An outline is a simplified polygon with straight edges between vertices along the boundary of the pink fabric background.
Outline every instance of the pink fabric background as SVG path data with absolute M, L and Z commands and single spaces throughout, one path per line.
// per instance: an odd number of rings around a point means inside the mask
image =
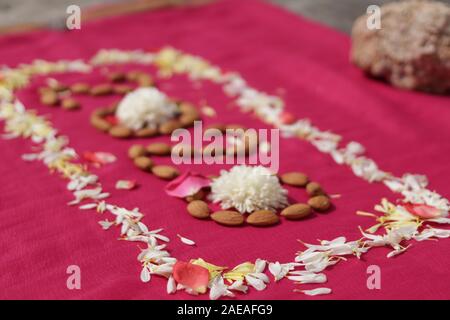
M 398 175 L 408 172 L 426 174 L 431 182 L 430 187 L 449 198 L 450 128 L 450 104 L 448 98 L 398 90 L 366 78 L 348 62 L 349 37 L 258 1 L 229 0 L 199 8 L 169 9 L 104 20 L 83 25 L 81 31 L 68 32 L 46 31 L 0 38 L 0 62 L 11 66 L 36 59 L 89 58 L 100 48 L 152 49 L 167 45 L 200 55 L 227 69 L 238 71 L 256 88 L 273 93 L 283 87 L 288 109 L 300 117 L 308 117 L 321 128 L 329 129 L 366 146 L 371 157 L 385 170 Z M 22 140 L 0 141 L 0 238 L 0 298 L 57 299 L 183 299 L 192 298 L 184 293 L 168 296 L 165 291 L 165 281 L 155 276 L 149 285 L 139 281 L 140 266 L 136 259 L 139 250 L 136 244 L 117 240 L 118 230 L 102 231 L 97 222 L 105 217 L 66 206 L 71 197 L 60 177 L 50 174 L 41 163 L 26 163 L 19 157 L 30 150 L 31 143 Z M 120 161 L 94 172 L 99 174 L 106 190 L 112 192 L 112 201 L 127 207 L 138 206 L 146 215 L 144 221 L 152 228 L 164 227 L 171 238 L 170 248 L 174 256 L 186 260 L 199 257 L 214 263 L 231 267 L 242 262 L 258 258 L 291 262 L 295 252 L 303 248 L 296 240 L 309 242 L 344 235 L 351 239 L 359 238 L 357 226 L 369 227 L 374 221 L 354 215 L 356 210 L 370 210 L 383 196 L 395 201 L 396 196 L 380 185 L 372 185 L 354 176 L 348 168 L 339 166 L 328 156 L 320 153 L 307 143 L 294 139 L 282 141 L 281 171 L 302 170 L 324 185 L 329 192 L 342 194 L 342 199 L 335 200 L 336 210 L 301 222 L 286 222 L 272 228 L 260 229 L 247 227 L 232 229 L 219 226 L 212 222 L 196 221 L 186 214 L 184 202 L 167 196 L 162 191 L 165 183 L 135 169 L 126 156 L 126 150 L 134 141 L 116 141 L 94 130 L 88 123 L 90 111 L 118 98 L 80 98 L 84 109 L 73 113 L 41 106 L 35 90 L 43 80 L 38 78 L 29 88 L 20 92 L 19 96 L 27 107 L 49 115 L 55 126 L 70 138 L 71 144 L 78 151 L 109 151 L 117 155 Z M 321 299 L 450 299 L 449 240 L 413 244 L 406 254 L 390 259 L 385 257 L 389 250 L 384 248 L 368 253 L 361 262 L 353 258 L 326 271 L 333 293 Z M 184 78 L 160 82 L 161 88 L 170 94 L 197 103 L 204 98 L 219 111 L 220 118 L 212 122 L 239 123 L 262 128 L 261 122 L 232 108 L 218 87 L 206 85 L 196 91 Z M 304 295 L 293 293 L 294 283 L 285 280 L 262 292 L 252 291 L 242 299 L 309 299 Z M 66 289 L 66 267 L 73 264 L 80 265 L 82 274 L 82 290 Z M 366 286 L 366 268 L 373 264 L 381 266 L 382 290 L 368 290 Z M 141 186 L 136 191 L 116 191 L 113 186 L 117 179 L 137 179 Z M 84 79 L 94 84 L 102 80 L 99 74 L 85 76 L 65 75 L 57 78 L 69 83 Z M 196 241 L 198 247 L 189 247 L 180 243 L 176 237 L 177 232 Z M 198 166 L 194 170 L 204 173 L 217 173 L 218 168 Z M 304 193 L 290 189 L 291 196 L 298 201 L 305 199 Z M 318 286 L 304 285 L 308 289 Z

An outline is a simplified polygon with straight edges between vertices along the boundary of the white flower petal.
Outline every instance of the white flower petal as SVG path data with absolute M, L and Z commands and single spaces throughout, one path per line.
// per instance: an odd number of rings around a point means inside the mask
M 329 294 L 333 291 L 329 288 L 315 288 L 317 289 L 307 290 L 302 290 L 298 291 L 301 292 L 305 294 L 306 295 L 311 296 L 322 295 Z
M 178 237 L 181 241 L 183 243 L 190 246 L 194 246 L 197 244 L 194 241 L 184 237 L 178 234 L 177 235 Z

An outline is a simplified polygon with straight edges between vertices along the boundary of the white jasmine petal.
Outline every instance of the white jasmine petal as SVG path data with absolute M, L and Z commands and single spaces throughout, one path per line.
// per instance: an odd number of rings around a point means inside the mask
M 257 290 L 260 291 L 264 290 L 266 287 L 266 285 L 264 281 L 258 278 L 254 277 L 250 274 L 245 276 L 245 281 L 246 279 L 247 284 L 251 286 Z
M 149 271 L 147 267 L 144 267 L 141 272 L 140 277 L 142 282 L 146 283 L 150 281 L 151 280 L 151 276 Z
M 183 243 L 190 246 L 195 246 L 196 244 L 195 242 L 178 234 L 177 235 L 178 237 L 181 241 Z
M 172 275 L 168 278 L 167 285 L 167 292 L 168 294 L 172 294 L 176 292 L 177 290 L 177 286 L 175 281 Z
M 309 290 L 303 290 L 297 291 L 305 294 L 306 295 L 311 296 L 322 295 L 329 294 L 333 291 L 329 288 L 315 288 L 317 289 Z

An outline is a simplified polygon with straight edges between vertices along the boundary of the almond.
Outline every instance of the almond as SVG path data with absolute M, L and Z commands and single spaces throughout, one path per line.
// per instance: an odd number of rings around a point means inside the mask
M 320 195 L 324 195 L 325 193 L 322 188 L 320 184 L 316 182 L 311 182 L 307 184 L 306 189 L 307 193 L 312 197 Z
M 299 187 L 305 187 L 309 181 L 308 176 L 302 173 L 298 172 L 289 172 L 291 173 L 286 173 L 284 174 L 280 177 L 281 181 L 285 184 L 294 186 Z
M 124 84 L 120 85 L 116 85 L 113 89 L 114 93 L 121 95 L 124 95 L 132 91 L 134 89 L 131 86 Z
M 179 121 L 182 127 L 186 127 L 185 128 L 193 126 L 195 121 L 199 120 L 199 116 L 198 114 L 188 113 L 187 114 L 183 114 L 179 117 Z
M 67 110 L 74 110 L 79 109 L 81 105 L 80 104 L 77 100 L 71 98 L 67 98 L 63 100 L 61 105 L 63 106 L 61 107 Z
M 209 217 L 210 210 L 206 202 L 199 200 L 195 200 L 191 202 L 190 202 L 187 207 L 187 211 L 194 217 L 200 219 L 205 219 Z
M 229 124 L 225 126 L 226 129 L 233 130 L 240 130 L 240 129 L 245 131 L 246 129 L 246 127 L 242 125 L 238 124 Z
M 135 133 L 136 137 L 143 138 L 156 136 L 158 134 L 158 130 L 155 128 L 142 128 L 144 129 L 137 130 Z
M 308 202 L 309 205 L 314 209 L 318 211 L 325 211 L 329 209 L 331 205 L 331 203 L 328 197 L 323 195 L 319 195 L 309 199 Z
M 267 210 L 260 210 L 254 212 L 247 217 L 247 223 L 251 225 L 258 226 L 268 226 L 276 224 L 279 222 L 279 218 L 273 211 Z
M 61 92 L 67 90 L 68 88 L 69 87 L 59 82 L 53 82 L 55 83 L 51 83 L 50 86 L 51 89 L 57 92 Z
M 222 156 L 224 154 L 224 150 L 223 148 L 219 146 L 217 147 L 214 145 L 208 145 L 203 148 L 203 155 L 206 157 Z
M 128 152 L 128 156 L 132 159 L 139 158 L 137 157 L 145 156 L 147 152 L 146 151 L 145 147 L 141 145 L 133 145 L 129 148 Z
M 112 126 L 111 124 L 100 116 L 95 113 L 94 112 L 91 116 L 90 121 L 92 126 L 99 130 L 104 132 L 108 132 Z
M 93 111 L 92 114 L 93 115 L 101 117 L 103 117 L 114 114 L 114 113 L 110 108 L 106 107 L 102 108 L 99 108 Z
M 43 86 L 45 87 L 40 87 L 38 88 L 38 92 L 42 95 L 46 93 L 52 92 L 56 92 L 55 91 L 48 87 Z
M 189 103 L 183 102 L 179 104 L 179 108 L 181 113 L 184 114 L 197 114 L 198 116 L 198 112 L 196 108 L 192 105 Z
M 196 153 L 195 149 L 189 145 L 177 144 L 176 145 L 172 147 L 172 152 L 170 152 L 174 155 L 182 157 L 191 157 L 195 155 Z
M 144 87 L 149 87 L 154 85 L 154 81 L 153 81 L 152 77 L 144 73 L 137 75 L 136 82 L 137 82 L 139 86 Z
M 179 121 L 175 120 L 170 120 L 165 123 L 160 125 L 159 130 L 160 133 L 165 135 L 169 135 L 170 134 L 175 130 L 182 127 Z
M 47 91 L 41 95 L 40 100 L 42 104 L 50 106 L 56 106 L 59 102 L 59 98 L 57 93 L 53 91 Z
M 165 143 L 154 143 L 147 146 L 146 149 L 147 152 L 152 155 L 163 156 L 167 156 L 171 154 L 171 146 Z
M 92 87 L 90 91 L 91 95 L 96 96 L 108 95 L 112 93 L 113 91 L 113 87 L 109 84 L 102 84 Z
M 126 80 L 126 74 L 122 72 L 113 72 L 109 74 L 108 75 L 108 79 L 112 82 L 122 82 Z
M 126 74 L 126 79 L 129 81 L 136 81 L 137 77 L 141 74 L 143 73 L 140 71 L 134 70 L 132 71 L 128 71 Z
M 226 128 L 227 127 L 223 124 L 218 123 L 216 124 L 212 124 L 208 125 L 205 129 L 205 135 L 206 133 L 209 129 L 214 129 L 218 130 L 222 132 L 225 132 Z
M 244 219 L 243 215 L 238 212 L 234 211 L 225 210 L 223 211 L 218 211 L 212 214 L 211 217 L 214 221 L 220 224 L 228 226 L 236 226 L 241 225 L 244 223 Z
M 77 94 L 85 94 L 89 93 L 90 89 L 90 87 L 88 84 L 84 83 L 74 83 L 70 88 L 71 92 Z
M 306 217 L 312 213 L 311 208 L 308 204 L 299 203 L 290 206 L 284 209 L 281 213 L 282 216 L 289 220 L 297 220 L 302 219 Z
M 132 130 L 126 127 L 119 125 L 115 125 L 117 126 L 113 126 L 109 131 L 109 134 L 114 137 L 117 138 L 121 138 L 121 139 L 130 137 L 133 133 Z
M 199 191 L 194 194 L 190 196 L 186 197 L 186 201 L 191 202 L 196 200 L 200 200 L 204 199 L 206 195 L 204 190 L 200 189 Z
M 144 156 L 141 156 L 134 159 L 134 164 L 140 169 L 144 171 L 150 171 L 153 165 L 153 161 L 149 158 Z
M 154 166 L 152 169 L 152 173 L 159 178 L 166 180 L 171 180 L 175 178 L 179 175 L 179 171 L 175 168 L 171 166 L 163 165 L 157 165 L 159 166 Z

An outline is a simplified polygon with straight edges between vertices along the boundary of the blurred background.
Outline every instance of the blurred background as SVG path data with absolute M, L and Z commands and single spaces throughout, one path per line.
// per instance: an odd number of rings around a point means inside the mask
M 119 5 L 128 1 L 120 0 L 0 0 L 0 28 L 20 25 L 39 24 L 48 24 L 57 27 L 62 25 L 61 21 L 65 16 L 65 11 L 68 5 L 75 4 L 79 5 L 83 8 L 89 7 L 101 4 L 108 4 Z M 266 0 L 284 7 L 294 12 L 318 21 L 348 33 L 351 29 L 352 23 L 357 17 L 365 12 L 367 7 L 372 4 L 380 5 L 394 0 Z M 145 6 L 146 4 L 158 6 L 164 3 L 175 4 L 182 4 L 186 3 L 199 2 L 195 0 L 136 0 L 127 2 L 131 5 L 140 6 Z M 122 7 L 122 10 L 127 11 L 129 8 Z M 450 0 L 440 0 L 445 2 L 450 3 Z M 201 3 L 207 0 L 200 0 Z

